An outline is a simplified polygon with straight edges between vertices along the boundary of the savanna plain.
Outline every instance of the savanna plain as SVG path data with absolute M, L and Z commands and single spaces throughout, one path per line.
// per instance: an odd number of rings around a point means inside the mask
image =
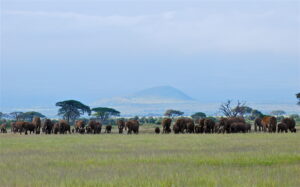
M 277 133 L 217 134 L 158 134 L 150 133 L 150 128 L 144 128 L 139 135 L 115 134 L 82 135 L 78 134 L 62 135 L 38 135 L 0 134 L 0 186 L 112 186 L 162 186 L 166 187 L 181 186 L 300 186 L 300 139 L 299 128 L 297 133 Z

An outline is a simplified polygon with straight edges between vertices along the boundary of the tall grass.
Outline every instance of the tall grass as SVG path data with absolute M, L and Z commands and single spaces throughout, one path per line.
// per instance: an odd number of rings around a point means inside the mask
M 114 134 L 88 135 L 36 135 L 22 136 L 9 134 L 0 136 L 0 186 L 156 186 L 261 186 L 300 186 L 300 134 L 286 134 L 250 133 L 252 134 L 176 135 L 172 134 L 166 135 L 143 134 L 137 135 L 118 135 Z

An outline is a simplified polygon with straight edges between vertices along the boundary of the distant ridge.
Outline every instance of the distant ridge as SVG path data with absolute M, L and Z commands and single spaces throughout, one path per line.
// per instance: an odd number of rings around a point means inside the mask
M 188 101 L 195 100 L 183 92 L 176 88 L 169 86 L 156 86 L 158 87 L 154 87 L 142 90 L 137 92 L 133 94 L 128 96 L 128 98 L 133 99 L 137 99 L 141 98 L 145 99 L 149 98 L 150 99 L 160 99 L 179 100 L 184 100 Z

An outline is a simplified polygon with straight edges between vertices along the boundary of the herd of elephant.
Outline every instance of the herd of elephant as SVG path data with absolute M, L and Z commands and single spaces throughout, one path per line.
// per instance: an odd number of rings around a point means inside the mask
M 182 133 L 240 133 L 238 132 L 244 133 L 251 132 L 251 124 L 247 123 L 244 118 L 240 117 L 230 117 L 226 118 L 221 118 L 218 123 L 209 118 L 205 118 L 201 119 L 195 121 L 189 118 L 185 118 L 177 119 L 173 126 L 173 131 L 175 134 Z M 296 132 L 295 124 L 296 125 L 294 118 L 284 118 L 281 122 L 277 124 L 277 120 L 276 117 L 270 116 L 266 116 L 262 118 L 256 118 L 254 122 L 254 131 L 273 132 L 288 132 L 289 129 L 291 133 L 292 132 Z M 172 119 L 167 118 L 162 121 L 163 133 L 170 133 L 171 129 Z M 160 133 L 160 129 L 158 127 L 155 129 L 155 133 Z
M 47 134 L 58 134 L 75 133 L 86 134 L 84 133 L 91 134 L 100 134 L 102 130 L 102 124 L 94 120 L 90 120 L 86 125 L 86 122 L 82 120 L 79 120 L 75 122 L 74 128 L 71 129 L 71 127 L 66 120 L 61 120 L 58 122 L 54 122 L 50 119 L 46 119 L 42 122 L 39 117 L 35 117 L 32 122 L 21 121 L 13 122 L 11 124 L 11 133 L 18 133 L 23 134 L 21 133 L 29 134 L 33 133 L 38 134 L 42 133 Z M 126 122 L 122 120 L 118 120 L 118 127 L 120 135 L 125 129 L 128 134 L 134 133 L 138 135 L 140 123 L 136 120 L 130 120 Z M 105 125 L 105 133 L 111 133 L 112 127 L 111 125 Z M 6 133 L 7 131 L 5 122 L 0 128 L 0 132 Z
M 241 133 L 251 132 L 251 124 L 247 123 L 243 117 L 229 117 L 227 118 L 221 118 L 218 123 L 209 118 L 206 118 L 195 120 L 188 118 L 180 118 L 175 121 L 172 129 L 172 118 L 164 118 L 162 122 L 162 133 L 168 134 L 173 131 L 175 134 L 184 133 Z M 102 130 L 102 123 L 91 119 L 87 124 L 84 120 L 79 120 L 75 122 L 74 128 L 71 129 L 71 127 L 66 120 L 61 120 L 58 122 L 54 122 L 49 119 L 42 120 L 38 117 L 35 117 L 32 122 L 17 121 L 11 123 L 11 133 L 26 133 L 24 134 L 33 133 L 38 134 L 42 133 L 47 134 L 64 134 L 68 133 L 93 134 L 100 134 Z M 273 132 L 292 132 L 296 132 L 295 121 L 293 118 L 284 118 L 278 124 L 276 117 L 270 116 L 266 116 L 262 118 L 256 118 L 254 122 L 254 131 Z M 129 134 L 138 134 L 140 124 L 138 120 L 130 120 L 126 121 L 118 119 L 117 124 L 119 134 L 122 134 L 125 130 Z M 0 132 L 5 133 L 7 132 L 6 125 L 5 123 L 0 126 Z M 104 133 L 111 133 L 112 127 L 111 125 L 106 125 Z M 158 134 L 160 133 L 160 128 L 156 126 L 154 132 Z

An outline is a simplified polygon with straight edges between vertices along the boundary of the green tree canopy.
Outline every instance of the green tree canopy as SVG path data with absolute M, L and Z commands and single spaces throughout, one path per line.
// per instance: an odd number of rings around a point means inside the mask
M 24 120 L 23 117 L 24 112 L 23 114 L 23 112 L 15 111 L 16 112 L 12 112 L 9 114 L 11 117 L 11 118 L 17 121 Z
M 30 121 L 32 121 L 34 117 L 38 117 L 42 118 L 46 117 L 44 115 L 38 112 L 34 111 L 28 111 L 30 112 L 26 112 L 22 114 L 24 119 Z
M 238 106 L 233 109 L 234 111 L 238 113 L 238 115 L 243 116 L 247 114 L 251 114 L 251 113 L 253 109 L 250 107 L 243 105 L 245 106 Z
M 96 112 L 92 115 L 101 120 L 101 122 L 105 123 L 109 118 L 109 117 L 114 116 L 119 116 L 120 114 L 120 112 L 112 108 L 100 107 L 96 107 L 98 108 L 92 108 L 93 113 L 94 112 Z
M 300 117 L 298 114 L 292 114 L 288 117 L 290 117 L 294 119 L 299 119 Z
M 252 120 L 256 118 L 262 118 L 264 116 L 262 112 L 258 110 L 254 109 L 251 111 L 250 119 L 252 119 Z
M 202 112 L 198 112 L 196 113 L 195 113 L 192 115 L 191 116 L 194 120 L 204 118 L 206 117 L 206 114 Z
M 89 115 L 91 114 L 91 110 L 89 106 L 85 105 L 78 101 L 74 100 L 67 100 L 65 101 L 57 102 L 55 106 L 60 107 L 58 111 L 58 115 L 63 117 L 63 118 L 69 122 L 71 121 L 74 122 L 76 118 L 77 118 L 86 113 Z
M 184 114 L 185 113 L 178 110 L 168 109 L 164 114 L 164 115 L 169 117 L 180 116 Z

